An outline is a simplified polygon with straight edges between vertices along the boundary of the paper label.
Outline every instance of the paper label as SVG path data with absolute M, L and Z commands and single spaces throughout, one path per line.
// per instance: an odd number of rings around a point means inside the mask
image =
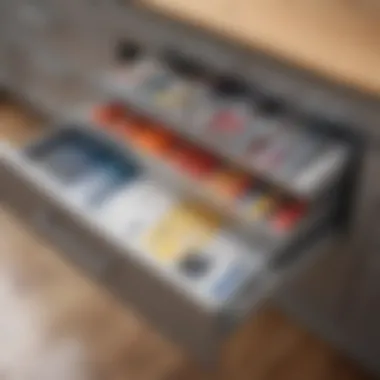
M 143 235 L 150 229 L 158 223 L 159 221 L 177 201 L 176 198 L 149 180 L 138 180 L 127 187 L 122 191 L 113 199 L 108 202 L 98 214 L 98 218 L 101 219 L 101 223 L 114 232 L 122 239 L 135 246 L 139 246 Z
M 155 227 L 144 236 L 144 247 L 156 257 L 160 260 L 174 260 L 187 251 L 198 248 L 207 242 L 212 236 L 219 225 L 219 220 L 215 215 L 204 212 L 191 205 L 182 203 L 171 209 Z

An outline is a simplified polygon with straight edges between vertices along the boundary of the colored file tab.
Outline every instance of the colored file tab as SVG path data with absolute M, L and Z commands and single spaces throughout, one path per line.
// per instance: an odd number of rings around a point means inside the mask
M 217 169 L 218 163 L 217 159 L 212 155 L 200 149 L 190 146 L 183 145 L 177 147 L 172 151 L 168 157 L 171 163 L 188 174 L 192 176 L 200 178 L 210 174 Z
M 134 135 L 131 140 L 135 146 L 140 148 L 151 154 L 162 155 L 170 151 L 170 150 L 175 144 L 175 139 L 174 135 L 168 132 L 161 128 L 149 126 L 141 129 L 140 133 Z
M 290 230 L 295 227 L 295 226 L 305 214 L 307 209 L 306 204 L 299 202 L 289 202 L 284 204 L 272 218 L 271 224 L 275 231 L 282 233 Z
M 267 195 L 263 194 L 262 196 L 253 201 L 251 205 L 248 205 L 246 212 L 247 217 L 250 221 L 263 220 L 268 216 L 275 207 L 276 203 L 275 199 L 269 195 Z
M 251 177 L 244 173 L 240 171 L 233 169 L 229 168 L 225 168 L 220 170 L 211 176 L 210 177 L 207 183 L 210 189 L 215 190 L 220 196 L 234 199 L 243 195 L 248 189 L 250 185 L 253 181 Z
M 207 131 L 214 133 L 216 136 L 221 135 L 232 138 L 238 135 L 242 138 L 248 121 L 248 117 L 242 111 L 237 108 L 226 108 L 228 107 L 217 110 L 210 119 Z
M 278 203 L 278 198 L 274 192 L 270 188 L 261 183 L 255 183 L 253 186 L 240 201 L 239 205 L 243 213 L 249 221 L 254 221 L 265 220 L 273 211 L 276 207 Z
M 92 120 L 96 123 L 102 126 L 110 126 L 114 125 L 119 122 L 123 121 L 127 116 L 126 109 L 122 103 L 114 102 L 102 104 L 95 107 L 92 111 Z

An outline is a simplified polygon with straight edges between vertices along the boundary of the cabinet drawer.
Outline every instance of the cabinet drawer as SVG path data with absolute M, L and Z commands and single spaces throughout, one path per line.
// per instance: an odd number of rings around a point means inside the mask
M 191 192 L 181 192 L 170 186 L 166 189 L 128 149 L 122 149 L 114 141 L 85 128 L 71 126 L 57 129 L 18 152 L 2 145 L 0 160 L 0 200 L 11 208 L 33 228 L 59 247 L 63 255 L 99 281 L 121 299 L 133 305 L 165 334 L 203 360 L 214 359 L 224 340 L 243 319 L 259 307 L 260 303 L 295 270 L 313 259 L 325 247 L 336 242 L 333 221 L 334 209 L 329 206 L 300 231 L 283 240 L 283 245 L 266 243 L 265 239 L 256 241 L 240 231 L 240 227 L 229 220 L 228 215 L 205 211 L 204 204 Z M 69 151 L 60 148 L 63 141 Z M 109 178 L 109 171 L 116 175 Z

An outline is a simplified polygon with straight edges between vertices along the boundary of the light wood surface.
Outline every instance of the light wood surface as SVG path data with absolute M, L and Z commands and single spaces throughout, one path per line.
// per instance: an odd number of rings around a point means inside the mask
M 46 323 L 50 328 L 52 340 L 72 334 L 85 344 L 94 379 L 115 380 L 213 380 L 237 380 L 370 380 L 369 376 L 326 344 L 310 334 L 303 328 L 294 323 L 272 307 L 266 306 L 242 328 L 228 344 L 223 358 L 217 369 L 203 369 L 162 336 L 131 308 L 124 306 L 81 273 L 64 261 L 56 250 L 41 238 L 34 235 L 2 206 L 0 210 L 0 241 L 3 247 L 0 251 L 0 266 L 5 256 L 12 259 L 20 275 L 25 292 L 36 295 L 49 311 Z M 40 128 L 32 115 L 23 113 L 13 106 L 3 105 L 0 109 L 0 139 L 6 139 L 17 145 L 37 135 Z
M 380 3 L 373 0 L 222 0 L 143 0 L 144 4 L 154 9 L 193 24 L 197 25 L 264 51 L 341 83 L 380 96 Z

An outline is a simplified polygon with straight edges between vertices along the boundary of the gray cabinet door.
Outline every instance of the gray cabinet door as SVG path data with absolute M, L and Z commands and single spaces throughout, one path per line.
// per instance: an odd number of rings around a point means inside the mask
M 350 280 L 343 295 L 344 307 L 340 318 L 345 328 L 347 336 L 351 337 L 349 350 L 370 367 L 376 370 L 380 370 L 380 242 L 380 152 L 377 146 L 373 146 L 369 150 L 364 159 L 360 184 L 357 194 L 357 198 L 349 244 L 353 261 L 350 276 Z

